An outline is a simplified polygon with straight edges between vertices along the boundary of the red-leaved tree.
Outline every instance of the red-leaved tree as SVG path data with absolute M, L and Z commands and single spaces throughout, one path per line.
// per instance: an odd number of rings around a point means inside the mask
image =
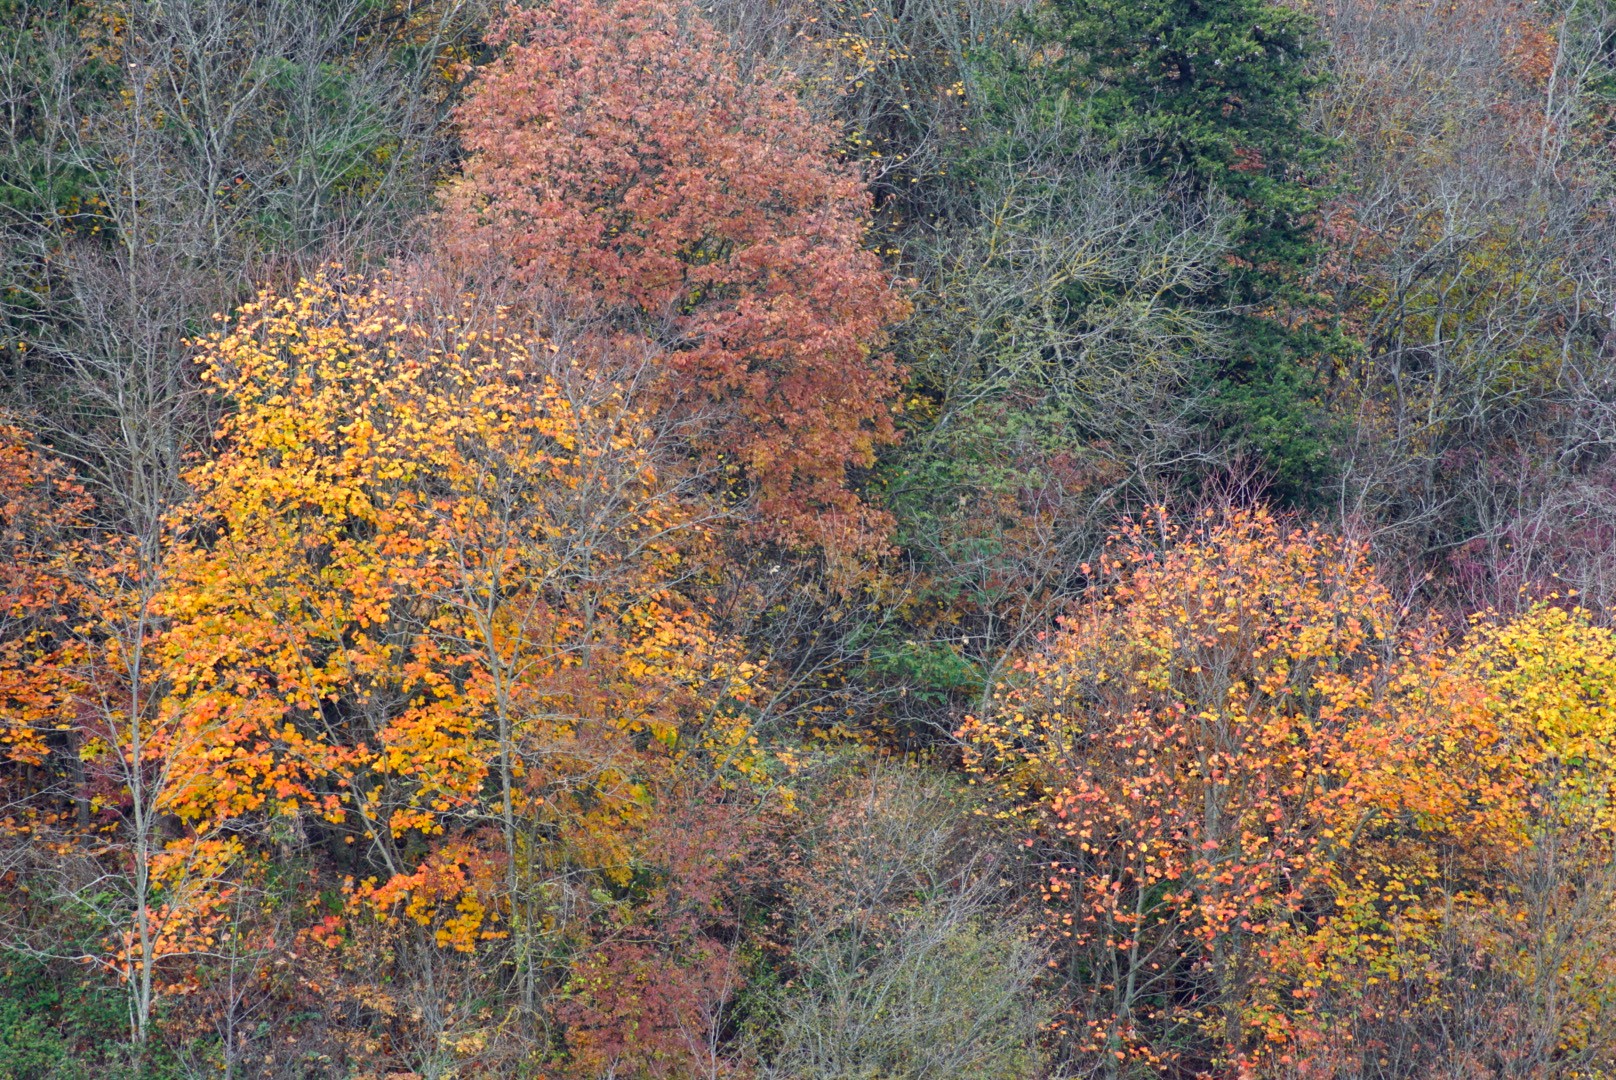
M 879 538 L 886 522 L 848 488 L 847 471 L 871 463 L 876 447 L 895 438 L 890 412 L 898 373 L 883 346 L 883 329 L 907 312 L 875 254 L 862 246 L 870 200 L 855 174 L 833 159 L 834 131 L 814 122 L 787 86 L 764 77 L 743 77 L 718 34 L 700 16 L 673 0 L 561 0 L 541 10 L 511 12 L 495 35 L 507 51 L 480 73 L 458 114 L 468 155 L 463 177 L 444 197 L 445 248 L 457 264 L 545 290 L 558 290 L 616 332 L 649 336 L 666 350 L 662 393 L 670 408 L 709 417 L 697 450 L 725 461 L 735 487 L 754 499 L 769 537 L 783 542 L 845 545 Z

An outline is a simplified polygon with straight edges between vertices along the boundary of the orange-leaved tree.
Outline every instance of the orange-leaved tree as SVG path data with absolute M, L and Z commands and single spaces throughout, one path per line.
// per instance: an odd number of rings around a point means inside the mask
M 623 883 L 633 874 L 628 840 L 656 804 L 661 778 L 691 759 L 742 776 L 754 745 L 740 707 L 755 676 L 681 592 L 702 526 L 678 493 L 661 484 L 644 421 L 616 387 L 561 344 L 432 311 L 417 296 L 381 284 L 320 278 L 246 306 L 232 325 L 201 343 L 208 376 L 231 403 L 219 455 L 190 473 L 196 496 L 183 510 L 160 607 L 169 624 L 158 649 L 169 684 L 167 729 L 196 746 L 164 806 L 192 831 L 218 821 L 282 820 L 307 839 L 350 854 L 356 906 L 451 950 L 503 941 L 529 1007 L 555 972 L 554 941 L 589 880 Z
M 1341 785 L 1318 809 L 1333 827 L 1328 855 L 1335 867 L 1332 902 L 1281 963 L 1296 976 L 1314 1038 L 1299 1058 L 1311 1075 L 1429 1075 L 1458 1065 L 1467 1075 L 1596 1076 L 1616 1063 L 1612 956 L 1616 954 L 1616 887 L 1611 808 L 1616 801 L 1616 636 L 1579 610 L 1543 603 L 1514 619 L 1480 616 L 1455 648 L 1424 653 L 1406 647 L 1390 689 L 1397 705 L 1348 733 L 1340 760 Z
M 82 591 L 73 554 L 78 548 L 91 502 L 66 466 L 33 448 L 29 432 L 0 422 L 0 759 L 12 766 L 44 767 L 54 743 L 64 747 L 72 728 L 70 681 L 76 664 L 63 650 L 72 651 Z
M 885 521 L 849 491 L 847 470 L 871 464 L 876 447 L 892 440 L 896 370 L 882 347 L 884 328 L 907 310 L 872 253 L 862 246 L 870 200 L 854 174 L 833 160 L 834 131 L 814 122 L 786 85 L 761 74 L 743 75 L 723 40 L 696 11 L 673 0 L 564 0 L 508 15 L 498 33 L 504 55 L 479 72 L 458 115 L 468 153 L 463 176 L 445 195 L 443 221 L 448 247 L 462 268 L 483 269 L 564 294 L 620 331 L 648 336 L 664 349 L 664 398 L 673 408 L 711 418 L 698 450 L 729 465 L 732 484 L 755 497 L 771 538 L 845 546 L 878 538 Z
M 138 1047 L 148 1042 L 157 1000 L 169 987 L 171 960 L 208 951 L 223 891 L 217 870 L 239 852 L 239 844 L 206 828 L 172 844 L 163 834 L 163 802 L 176 764 L 192 747 L 172 737 L 156 707 L 163 683 L 162 670 L 148 662 L 147 648 L 159 626 L 150 606 L 160 575 L 153 564 L 162 545 L 96 530 L 91 501 L 66 464 L 31 446 L 28 434 L 8 425 L 0 429 L 0 557 L 4 607 L 0 619 L 0 784 L 7 806 L 0 837 L 17 846 L 7 872 L 25 880 L 23 894 L 51 897 L 66 909 L 96 944 L 53 939 L 62 929 L 52 925 L 43 937 L 21 920 L 8 944 L 41 955 L 85 960 L 118 981 L 125 992 L 130 1036 Z M 84 888 L 85 873 L 97 886 Z
M 964 725 L 966 762 L 1005 795 L 1005 814 L 1020 823 L 1043 880 L 1044 930 L 1073 995 L 1062 1037 L 1077 1057 L 1120 1072 L 1141 1064 L 1190 1072 L 1291 1067 L 1343 1030 L 1316 1014 L 1316 1004 L 1345 982 L 1412 981 L 1425 994 L 1432 929 L 1445 905 L 1489 859 L 1512 850 L 1519 836 L 1521 784 L 1472 682 L 1452 675 L 1438 637 L 1421 623 L 1409 629 L 1359 547 L 1321 530 L 1288 527 L 1263 511 L 1204 516 L 1191 530 L 1134 528 L 1120 536 L 1097 570 L 1103 584 L 995 694 L 993 713 Z

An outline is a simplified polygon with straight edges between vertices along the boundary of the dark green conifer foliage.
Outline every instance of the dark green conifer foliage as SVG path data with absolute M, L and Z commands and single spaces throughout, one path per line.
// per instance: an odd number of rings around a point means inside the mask
M 990 94 L 999 113 L 993 126 L 1023 138 L 1031 125 L 1125 156 L 1177 198 L 1230 200 L 1240 213 L 1225 277 L 1193 303 L 1230 312 L 1232 350 L 1208 364 L 1207 379 L 1217 388 L 1215 415 L 1219 438 L 1262 467 L 1285 502 L 1308 502 L 1328 474 L 1330 443 L 1313 399 L 1319 359 L 1340 346 L 1334 334 L 1307 316 L 1306 276 L 1319 252 L 1312 224 L 1323 194 L 1318 177 L 1331 146 L 1305 124 L 1309 95 L 1317 87 L 1315 30 L 1309 15 L 1273 0 L 1052 0 L 1031 13 L 1023 26 L 1024 62 L 1000 74 Z
M 1304 125 L 1304 110 L 1318 78 L 1308 65 L 1315 47 L 1310 19 L 1299 11 L 1265 0 L 1056 0 L 1033 25 L 1033 40 L 1041 46 L 1036 66 L 1028 71 L 1045 99 L 1084 113 L 1085 125 L 1116 149 L 1133 153 L 1148 172 L 1197 194 L 1216 189 L 1237 200 L 1245 210 L 1248 228 L 1239 252 L 1264 276 L 1307 265 L 1314 252 L 1306 227 L 1319 195 L 1305 174 L 1324 160 L 1326 145 Z

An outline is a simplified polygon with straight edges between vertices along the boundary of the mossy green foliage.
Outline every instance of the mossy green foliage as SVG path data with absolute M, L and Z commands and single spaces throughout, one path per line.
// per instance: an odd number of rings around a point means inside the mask
M 117 988 L 91 976 L 70 962 L 44 962 L 24 954 L 0 954 L 0 1080 L 168 1080 L 181 1074 L 166 1048 L 154 1045 L 142 1056 L 128 1043 L 124 999 Z

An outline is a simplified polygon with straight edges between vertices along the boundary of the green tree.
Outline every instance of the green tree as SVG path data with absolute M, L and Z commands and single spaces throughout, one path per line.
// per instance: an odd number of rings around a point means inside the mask
M 1252 263 L 1249 285 L 1310 263 L 1315 250 L 1309 223 L 1320 193 L 1306 173 L 1324 161 L 1328 145 L 1304 123 L 1308 99 L 1320 79 L 1310 63 L 1316 50 L 1312 19 L 1298 10 L 1266 0 L 1055 0 L 1030 22 L 1030 37 L 1039 55 L 1023 76 L 1045 106 L 1138 162 L 1146 171 L 1197 196 L 1217 189 L 1243 205 L 1247 218 L 1239 254 Z
M 1019 56 L 987 78 L 992 152 L 1002 158 L 1005 140 L 1096 146 L 1131 163 L 1174 199 L 1229 201 L 1237 211 L 1226 273 L 1187 303 L 1226 313 L 1235 347 L 1206 362 L 1203 378 L 1217 400 L 1210 419 L 1221 441 L 1260 466 L 1288 502 L 1306 502 L 1327 471 L 1331 449 L 1314 406 L 1313 357 L 1335 351 L 1342 343 L 1325 321 L 1316 318 L 1303 284 L 1320 251 L 1313 223 L 1324 192 L 1318 177 L 1331 145 L 1305 123 L 1310 96 L 1318 84 L 1313 20 L 1302 12 L 1269 0 L 1050 0 L 1025 18 Z

